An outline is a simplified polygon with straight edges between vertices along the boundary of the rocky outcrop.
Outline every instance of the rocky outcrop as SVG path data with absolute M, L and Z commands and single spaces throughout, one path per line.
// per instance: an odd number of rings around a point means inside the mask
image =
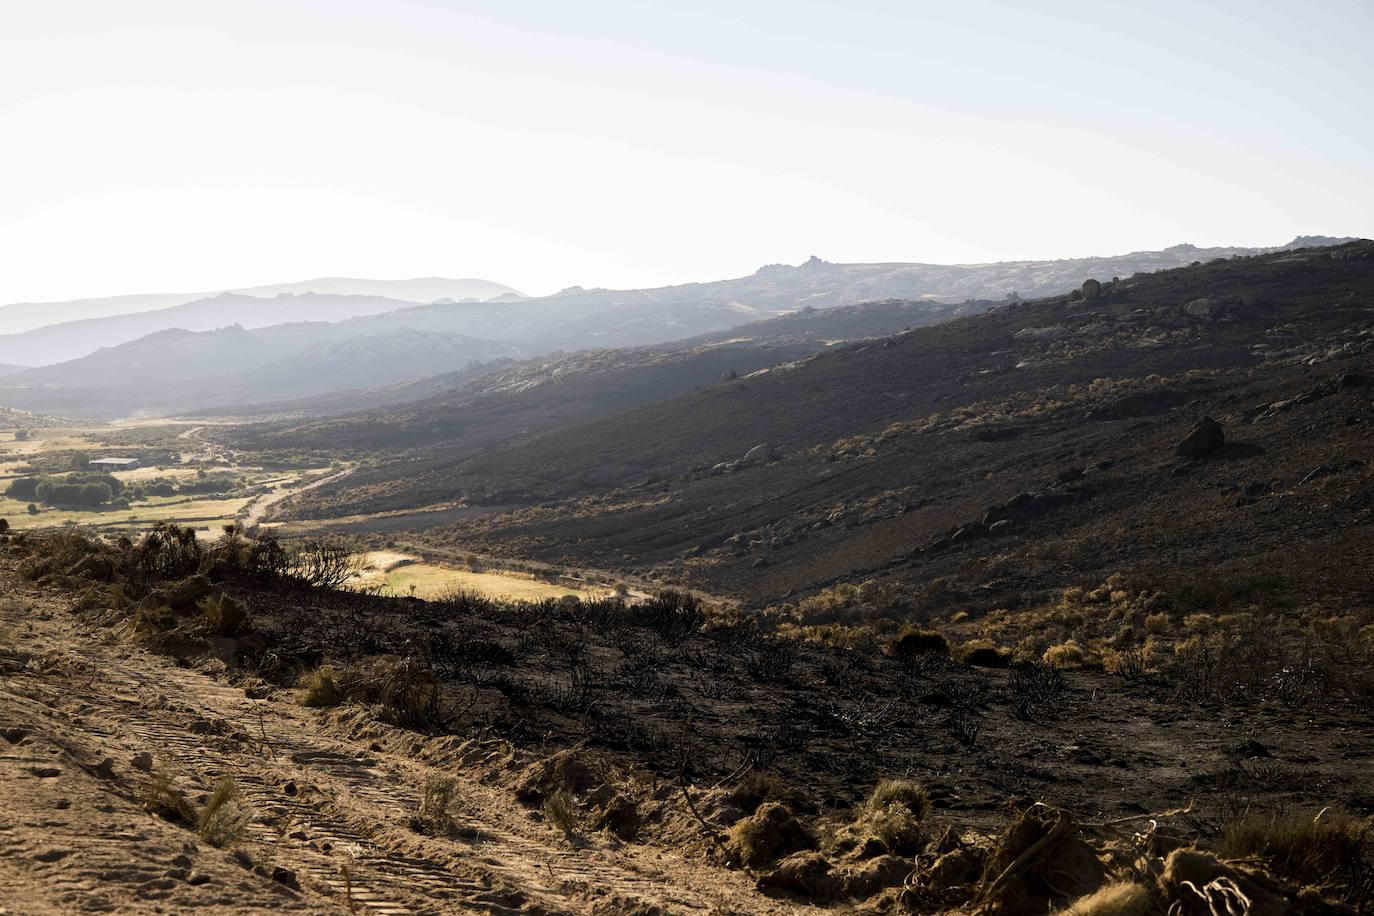
M 1225 436 L 1220 423 L 1209 417 L 1203 417 L 1184 439 L 1177 444 L 1174 452 L 1180 457 L 1192 460 L 1203 458 L 1225 446 Z

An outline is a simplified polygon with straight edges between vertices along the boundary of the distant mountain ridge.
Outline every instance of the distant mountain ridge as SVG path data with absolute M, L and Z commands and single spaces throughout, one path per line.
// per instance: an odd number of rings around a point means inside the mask
M 897 299 L 915 309 L 912 326 L 943 318 L 952 304 L 982 310 L 1005 301 L 1067 293 L 1092 276 L 1107 282 L 1167 268 L 1253 255 L 1257 249 L 1180 247 L 1110 257 L 979 265 L 833 264 L 814 257 L 799 266 L 769 265 L 746 277 L 644 290 L 567 289 L 554 296 L 521 300 L 505 293 L 486 302 L 441 297 L 427 305 L 380 297 L 285 292 L 273 299 L 227 294 L 154 312 L 66 324 L 11 337 L 19 357 L 9 353 L 0 337 L 0 362 L 24 362 L 38 355 L 85 350 L 83 356 L 6 377 L 0 402 L 29 409 L 99 417 L 178 413 L 212 407 L 296 399 L 419 381 L 427 375 L 468 370 L 474 361 L 523 359 L 582 350 L 616 350 L 684 341 L 799 312 Z M 298 356 L 300 364 L 279 376 L 284 390 L 274 392 L 260 384 L 217 389 L 188 384 L 232 375 Z M 339 360 L 325 351 L 349 338 L 369 338 L 361 350 L 378 358 Z M 1326 243 L 1333 240 L 1307 237 L 1265 252 L 1283 251 L 1306 242 Z M 324 360 L 314 382 L 300 375 L 316 360 Z M 855 336 L 838 328 L 837 339 Z
M 416 302 L 430 302 L 440 298 L 486 300 L 498 297 L 523 298 L 523 294 L 506 285 L 480 279 L 454 279 L 435 277 L 394 280 L 336 277 L 324 277 L 303 281 L 187 293 L 140 294 L 49 302 L 22 302 L 0 306 L 0 334 L 15 334 L 55 324 L 94 318 L 104 318 L 172 307 L 212 297 L 224 292 L 267 299 L 283 293 L 318 293 L 323 294 L 373 296 Z

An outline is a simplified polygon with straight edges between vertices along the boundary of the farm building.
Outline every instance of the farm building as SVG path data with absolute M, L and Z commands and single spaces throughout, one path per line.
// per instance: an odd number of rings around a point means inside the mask
M 139 463 L 139 459 L 130 457 L 103 457 L 88 461 L 88 467 L 95 468 L 113 470 L 123 470 L 137 467 Z

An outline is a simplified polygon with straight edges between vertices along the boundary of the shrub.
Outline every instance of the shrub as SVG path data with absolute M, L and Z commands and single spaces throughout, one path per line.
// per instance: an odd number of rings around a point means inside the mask
M 1255 857 L 1263 860 L 1278 874 L 1298 884 L 1314 884 L 1339 887 L 1350 892 L 1361 879 L 1368 880 L 1374 863 L 1371 859 L 1371 830 L 1374 826 L 1370 820 L 1357 820 L 1345 815 L 1324 811 L 1314 816 L 1301 814 L 1253 815 L 1230 825 L 1223 831 L 1220 853 L 1229 858 Z
M 761 806 L 756 813 L 737 822 L 730 831 L 730 842 L 743 864 L 752 866 L 762 864 L 786 854 L 815 846 L 815 838 L 785 806 L 776 802 L 768 802 Z
M 921 825 L 929 813 L 930 803 L 924 787 L 913 781 L 889 779 L 881 781 L 874 789 L 856 825 L 863 831 L 880 841 L 890 852 L 908 854 L 918 850 L 924 838 Z
M 144 577 L 151 580 L 184 578 L 199 571 L 202 557 L 202 551 L 194 529 L 162 521 L 146 534 L 134 553 L 133 559 L 136 570 Z
M 345 697 L 337 682 L 334 670 L 331 666 L 322 666 L 314 671 L 302 676 L 300 683 L 302 692 L 298 698 L 299 705 L 313 708 L 338 706 Z
M 1080 668 L 1084 663 L 1084 653 L 1082 648 L 1075 639 L 1070 639 L 1065 642 L 1048 647 L 1043 654 L 1043 661 L 1047 664 L 1057 668 Z
M 37 487 L 41 478 L 30 476 L 25 477 L 17 477 L 11 481 L 6 491 L 6 495 L 14 499 L 32 499 L 37 497 Z
M 635 608 L 633 618 L 635 624 L 653 629 L 666 640 L 675 641 L 684 638 L 699 629 L 705 621 L 705 615 L 699 599 L 689 593 L 669 590 L 657 595 Z
M 997 668 L 1006 668 L 1010 666 L 1011 660 L 1011 653 L 996 646 L 991 640 L 980 639 L 967 642 L 958 647 L 956 654 L 957 658 L 965 664 L 974 667 Z
M 1145 627 L 1148 632 L 1157 634 L 1161 634 L 1168 631 L 1170 624 L 1170 619 L 1167 612 L 1161 612 L 1148 615 L 1145 619 Z
M 404 660 L 388 663 L 378 671 L 363 676 L 355 687 L 362 695 L 379 703 L 381 718 L 390 724 L 420 732 L 440 732 L 445 726 L 441 695 L 441 683 L 433 673 L 413 660 Z
M 578 818 L 575 804 L 571 795 L 564 789 L 558 789 L 549 795 L 545 800 L 542 807 L 542 811 L 546 819 L 567 834 L 571 834 L 576 829 Z
M 902 658 L 928 654 L 947 655 L 949 651 L 949 642 L 941 632 L 910 626 L 904 629 L 884 646 L 885 654 L 897 658 Z
M 246 609 L 239 603 L 224 593 L 220 593 L 216 596 L 207 596 L 198 603 L 209 627 L 213 632 L 223 636 L 235 636 L 247 630 L 249 618 Z
M 359 561 L 347 547 L 339 544 L 320 541 L 309 541 L 296 551 L 291 559 L 290 576 L 309 586 L 322 589 L 340 589 L 350 581 L 359 570 Z

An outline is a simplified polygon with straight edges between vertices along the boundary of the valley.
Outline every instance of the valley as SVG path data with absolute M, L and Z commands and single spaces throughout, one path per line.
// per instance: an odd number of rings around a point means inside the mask
M 9 409 L 1 422 L 0 663 L 7 706 L 0 765 L 18 788 L 4 804 L 14 822 L 52 825 L 4 833 L 0 887 L 37 913 L 99 906 L 103 893 L 229 912 L 245 907 L 349 912 L 1068 912 L 1122 894 L 1191 915 L 1199 887 L 1237 887 L 1275 912 L 1350 914 L 1368 906 L 1373 608 L 1374 242 L 1225 258 L 1076 288 L 1041 299 L 950 304 L 891 299 L 798 311 L 664 343 L 584 350 L 467 368 L 350 397 L 276 401 L 260 410 L 95 423 Z M 95 829 L 125 845 L 113 859 L 77 831 L 61 802 L 104 812 Z M 1292 833 L 1310 857 L 1281 858 L 1271 844 Z

